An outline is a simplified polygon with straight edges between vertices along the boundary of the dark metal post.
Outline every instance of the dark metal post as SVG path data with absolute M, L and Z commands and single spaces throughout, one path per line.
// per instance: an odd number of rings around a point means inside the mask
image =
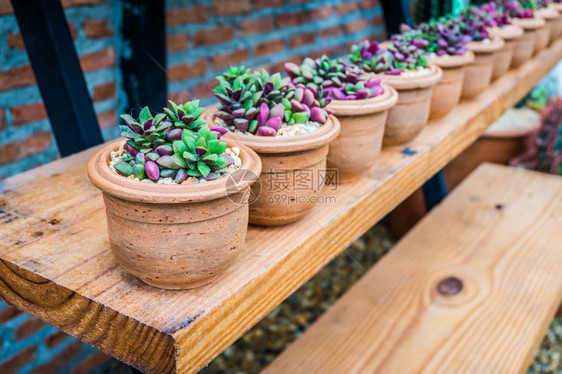
M 122 0 L 122 23 L 123 51 L 121 51 L 121 64 L 123 83 L 123 87 L 127 97 L 126 111 L 133 109 L 138 111 L 140 107 L 148 106 L 154 111 L 159 111 L 167 104 L 166 46 L 165 35 L 165 1 L 159 0 L 154 1 L 136 0 Z
M 12 5 L 37 82 L 56 140 L 61 156 L 69 155 L 99 144 L 103 141 L 91 100 L 70 33 L 62 6 L 59 0 L 11 0 Z
M 423 185 L 423 191 L 425 200 L 426 208 L 428 211 L 438 204 L 446 197 L 447 193 L 447 188 L 443 170 L 441 170 L 438 172 Z
M 383 8 L 383 12 L 386 28 L 389 35 L 399 33 L 400 24 L 404 23 L 412 26 L 412 21 L 408 7 L 408 0 L 381 0 L 381 4 Z

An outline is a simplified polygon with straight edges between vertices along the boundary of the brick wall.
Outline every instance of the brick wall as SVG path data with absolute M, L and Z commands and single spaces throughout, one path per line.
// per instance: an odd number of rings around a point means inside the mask
M 385 36 L 381 8 L 377 0 L 166 0 L 169 97 L 178 100 L 186 100 L 192 97 L 201 98 L 205 104 L 213 103 L 212 90 L 215 86 L 214 77 L 230 65 L 243 64 L 249 67 L 263 67 L 276 72 L 281 70 L 285 61 L 300 62 L 304 56 L 341 55 L 347 52 L 351 44 L 365 38 L 382 40 Z M 53 160 L 59 155 L 50 126 L 9 0 L 0 0 L 0 180 Z M 118 0 L 62 0 L 71 33 L 75 43 L 104 138 L 109 139 L 118 136 L 117 117 L 123 102 L 118 65 L 119 25 Z M 80 373 L 89 372 L 91 368 L 107 366 L 107 357 L 90 347 L 25 314 L 21 314 L 0 302 L 0 373 L 19 372 L 49 373 L 58 371 Z

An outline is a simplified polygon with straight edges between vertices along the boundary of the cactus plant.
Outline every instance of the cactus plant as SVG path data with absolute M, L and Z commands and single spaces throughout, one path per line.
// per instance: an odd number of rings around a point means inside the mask
M 240 131 L 262 136 L 275 136 L 283 122 L 289 125 L 306 123 L 312 121 L 324 124 L 327 120 L 328 111 L 325 107 L 329 102 L 323 89 L 302 86 L 298 87 L 293 87 L 282 81 L 280 74 L 269 75 L 265 70 L 251 74 L 247 69 L 234 67 L 221 76 L 217 77 L 219 85 L 215 90 L 215 95 L 221 103 L 216 115 L 225 125 L 230 126 Z
M 378 96 L 384 92 L 380 79 L 365 77 L 357 66 L 344 63 L 341 59 L 333 60 L 324 55 L 314 60 L 310 58 L 306 58 L 300 66 L 293 63 L 289 63 L 285 64 L 285 68 L 293 84 L 297 85 L 301 84 L 320 92 L 320 88 L 326 91 L 328 98 L 340 100 L 350 100 L 365 99 Z
M 388 48 L 384 48 L 376 41 L 370 42 L 364 41 L 357 45 L 352 46 L 351 53 L 348 57 L 350 61 L 361 68 L 364 72 L 374 72 L 379 74 L 383 73 L 389 75 L 399 75 L 406 70 L 415 70 L 428 67 L 428 63 L 423 48 L 427 46 L 427 41 L 415 37 L 416 34 L 397 34 L 392 37 L 392 41 Z
M 488 24 L 493 23 L 491 15 L 485 12 L 476 6 L 470 6 L 464 10 L 456 17 L 455 17 L 459 24 L 461 33 L 472 41 L 482 41 L 489 38 L 489 36 L 487 28 Z
M 490 1 L 479 6 L 481 11 L 490 15 L 490 17 L 485 19 L 486 27 L 503 27 L 512 24 L 510 17 L 507 13 L 501 6 L 497 6 L 494 2 Z
M 147 154 L 166 143 L 165 138 L 172 124 L 168 121 L 164 121 L 166 114 L 157 114 L 154 118 L 148 107 L 144 107 L 141 111 L 138 119 L 134 119 L 131 115 L 125 114 L 121 114 L 124 124 L 120 126 L 122 136 L 128 139 L 124 146 L 125 150 L 134 158 L 139 152 Z
M 443 18 L 439 20 L 432 20 L 426 23 L 421 24 L 415 29 L 408 29 L 403 32 L 403 37 L 405 41 L 410 43 L 423 50 L 427 54 L 440 56 L 447 55 L 463 55 L 467 50 L 466 43 L 470 40 L 462 35 L 459 24 L 452 19 Z
M 533 147 L 526 153 L 518 157 L 510 163 L 514 165 L 521 165 L 531 169 L 556 174 L 562 175 L 562 99 L 558 98 L 548 105 L 541 115 L 541 124 L 538 132 L 531 141 Z
M 113 166 L 118 173 L 126 177 L 133 176 L 139 180 L 148 179 L 156 182 L 161 178 L 174 178 L 176 183 L 181 183 L 189 177 L 203 177 L 208 180 L 219 177 L 214 172 L 230 165 L 234 161 L 231 157 L 223 154 L 226 149 L 226 143 L 220 141 L 220 137 L 227 131 L 221 128 L 209 128 L 201 115 L 205 110 L 199 106 L 199 101 L 195 100 L 179 105 L 170 101 L 171 109 L 164 108 L 165 113 L 158 113 L 153 118 L 147 106 L 141 110 L 138 120 L 127 114 L 121 116 L 124 122 L 122 126 L 122 136 L 128 139 L 123 146 L 125 153 Z

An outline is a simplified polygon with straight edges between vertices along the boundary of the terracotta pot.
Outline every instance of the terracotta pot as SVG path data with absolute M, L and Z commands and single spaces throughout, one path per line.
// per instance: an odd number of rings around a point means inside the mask
M 442 70 L 442 77 L 438 83 L 433 87 L 430 106 L 430 118 L 439 118 L 444 116 L 450 112 L 459 103 L 461 95 L 466 66 L 474 61 L 474 55 L 471 51 L 467 51 L 464 55 L 429 57 L 428 61 L 433 64 L 439 66 Z
M 330 145 L 327 161 L 328 168 L 338 169 L 338 183 L 345 183 L 353 181 L 369 170 L 369 166 L 374 164 L 381 150 L 384 130 L 389 108 L 393 107 L 398 102 L 398 95 L 395 89 L 387 85 L 383 94 L 377 97 L 364 100 L 333 100 L 328 107 L 334 110 L 337 117 L 341 123 L 342 132 Z
M 427 74 L 416 76 L 406 76 L 378 75 L 384 84 L 388 84 L 398 91 L 398 101 L 396 105 L 388 111 L 388 115 L 385 127 L 383 141 L 383 147 L 403 144 L 412 140 L 420 133 L 427 122 L 429 117 L 430 106 L 432 91 L 432 87 L 438 83 L 442 76 L 442 69 L 435 65 L 430 65 L 430 70 Z
M 510 25 L 501 28 L 493 27 L 495 28 L 488 28 L 489 34 L 492 38 L 499 37 L 503 39 L 505 44 L 503 48 L 494 54 L 493 60 L 492 77 L 492 81 L 498 78 L 508 71 L 512 63 L 514 52 L 517 42 L 523 35 L 523 30 L 520 26 Z
M 534 53 L 537 36 L 537 29 L 545 25 L 546 24 L 543 19 L 534 17 L 536 18 L 524 19 L 514 19 L 512 23 L 523 28 L 524 32 L 523 36 L 517 40 L 512 61 L 511 67 L 515 68 L 519 66 L 530 59 Z
M 287 224 L 298 220 L 310 211 L 314 206 L 323 189 L 323 183 L 318 183 L 326 170 L 326 162 L 329 145 L 340 133 L 340 124 L 336 117 L 330 115 L 328 121 L 317 130 L 309 134 L 293 136 L 273 137 L 253 136 L 230 132 L 223 137 L 236 140 L 254 150 L 261 158 L 263 171 L 260 177 L 260 183 L 252 186 L 253 195 L 258 197 L 250 205 L 250 212 L 249 223 L 266 226 L 275 226 Z M 309 176 L 312 180 L 308 181 Z
M 231 146 L 240 146 L 241 169 L 250 173 L 234 173 L 227 177 L 199 184 L 181 185 L 169 185 L 140 182 L 119 176 L 109 168 L 110 152 L 118 149 L 122 141 L 112 143 L 95 154 L 89 161 L 88 174 L 93 184 L 102 191 L 106 209 L 110 247 L 118 263 L 127 271 L 150 285 L 168 289 L 190 289 L 208 284 L 220 275 L 234 260 L 245 239 L 248 221 L 248 199 L 250 186 L 261 172 L 261 162 L 255 152 L 230 140 L 224 140 Z
M 463 83 L 462 98 L 471 98 L 476 96 L 485 90 L 489 85 L 491 81 L 493 68 L 494 56 L 498 52 L 504 47 L 504 43 L 502 39 L 496 37 L 488 42 L 472 42 L 468 43 L 468 47 L 475 55 L 474 63 L 467 65 Z
M 549 30 L 548 35 L 548 39 L 546 43 L 545 47 L 549 45 L 558 38 L 562 27 L 562 20 L 558 11 L 554 7 L 549 6 L 549 7 L 537 10 L 535 13 L 538 17 L 542 18 L 546 21 L 546 25 Z

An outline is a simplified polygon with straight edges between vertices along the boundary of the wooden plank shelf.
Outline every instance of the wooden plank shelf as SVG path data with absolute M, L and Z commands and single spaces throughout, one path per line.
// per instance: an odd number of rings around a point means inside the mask
M 332 373 L 525 373 L 562 299 L 562 232 L 558 229 L 562 224 L 562 177 L 499 165 L 485 164 L 472 173 L 446 200 L 427 215 L 382 259 L 265 370 L 263 374 Z
M 488 90 L 473 100 L 461 103 L 450 115 L 428 124 L 419 137 L 406 146 L 385 149 L 377 163 L 361 180 L 326 193 L 335 197 L 336 204 L 320 204 L 303 220 L 285 227 L 273 228 L 250 227 L 245 248 L 234 263 L 220 279 L 208 286 L 190 291 L 164 291 L 145 285 L 121 269 L 110 253 L 104 208 L 100 192 L 89 183 L 86 173 L 86 162 L 96 149 L 74 155 L 0 182 L 0 297 L 5 301 L 143 371 L 163 373 L 196 371 L 221 352 L 300 286 L 477 138 L 493 121 L 528 92 L 562 58 L 562 39 L 532 60 L 493 83 Z

